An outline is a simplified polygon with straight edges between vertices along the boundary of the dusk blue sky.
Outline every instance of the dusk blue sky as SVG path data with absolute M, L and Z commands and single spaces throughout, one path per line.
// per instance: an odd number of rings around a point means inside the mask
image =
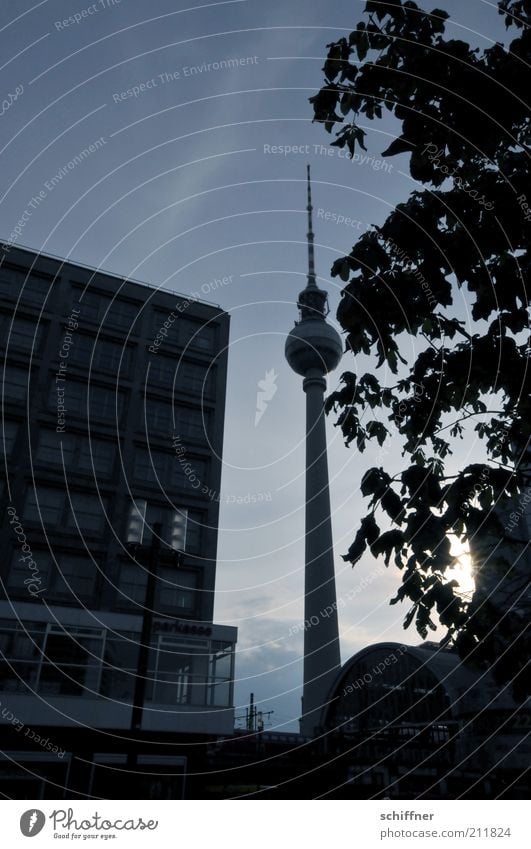
M 1 117 L 0 180 L 2 218 L 0 237 L 6 239 L 26 209 L 32 211 L 17 243 L 187 294 L 197 291 L 232 313 L 215 621 L 239 626 L 236 696 L 239 715 L 252 690 L 261 710 L 273 710 L 272 726 L 295 730 L 300 707 L 302 630 L 293 634 L 303 617 L 304 495 L 304 398 L 301 381 L 284 362 L 284 340 L 296 317 L 295 301 L 306 274 L 305 165 L 312 164 L 318 280 L 328 290 L 333 323 L 342 283 L 328 275 L 334 259 L 346 252 L 369 225 L 382 223 L 392 207 L 414 188 L 404 156 L 380 159 L 397 128 L 389 118 L 367 126 L 367 158 L 352 163 L 332 147 L 322 126 L 312 124 L 309 97 L 321 87 L 325 44 L 349 33 L 361 17 L 364 2 L 301 0 L 239 0 L 217 3 L 182 3 L 182 10 L 169 0 L 97 0 L 93 4 L 80 0 L 4 0 L 0 10 L 0 35 L 3 44 L 1 100 L 20 92 Z M 388 604 L 401 575 L 367 556 L 354 570 L 342 560 L 366 506 L 357 489 L 364 470 L 374 464 L 399 470 L 401 461 L 397 443 L 359 455 L 355 448 L 346 449 L 331 417 L 328 423 L 330 477 L 343 661 L 366 644 L 383 640 L 421 641 L 415 633 L 401 629 L 405 608 Z M 436 4 L 452 14 L 447 31 L 482 48 L 507 37 L 495 2 L 442 0 Z M 277 390 L 255 427 L 258 385 L 272 369 Z M 99 148 L 49 190 L 46 184 L 80 152 L 100 139 Z M 346 356 L 328 384 L 334 390 L 344 369 L 370 366 Z M 461 467 L 475 447 L 468 439 L 453 461 Z M 207 67 L 230 59 L 246 60 L 235 69 Z M 287 155 L 269 150 L 273 146 L 300 146 Z M 42 191 L 42 201 L 34 210 L 27 205 Z M 220 286 L 212 281 L 233 276 L 229 284 Z M 354 225 L 336 222 L 340 215 L 354 220 Z M 63 22 L 79 12 L 81 21 Z

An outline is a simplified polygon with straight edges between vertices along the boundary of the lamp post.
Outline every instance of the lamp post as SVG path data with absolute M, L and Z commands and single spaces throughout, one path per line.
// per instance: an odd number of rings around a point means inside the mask
M 131 732 L 137 731 L 141 729 L 145 697 L 146 684 L 149 662 L 149 655 L 153 622 L 153 610 L 155 597 L 158 561 L 160 552 L 160 539 L 162 531 L 162 524 L 158 522 L 153 525 L 151 545 L 149 547 L 149 554 L 145 600 L 135 682 L 131 720 Z
M 146 519 L 147 503 L 143 500 L 138 500 L 131 505 L 127 533 L 127 542 L 135 555 L 143 550 L 148 552 L 148 565 L 145 597 L 132 707 L 130 729 L 132 733 L 141 731 L 144 709 L 147 677 L 149 668 L 149 656 L 151 641 L 158 566 L 160 554 L 162 531 L 162 522 L 153 522 L 151 541 L 149 546 L 142 545 Z M 181 566 L 186 536 L 187 510 L 174 513 L 171 529 L 171 546 L 175 553 L 177 566 Z M 132 738 L 127 758 L 127 767 L 132 770 L 136 765 L 137 757 Z

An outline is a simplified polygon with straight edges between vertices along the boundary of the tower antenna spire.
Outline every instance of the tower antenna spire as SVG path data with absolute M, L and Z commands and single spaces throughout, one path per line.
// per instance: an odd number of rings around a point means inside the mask
M 309 318 L 318 319 L 324 319 L 328 313 L 327 293 L 319 288 L 316 277 L 315 266 L 314 238 L 312 214 L 313 210 L 312 202 L 310 164 L 307 164 L 307 204 L 308 226 L 307 238 L 308 248 L 308 266 L 307 283 L 304 290 L 299 294 L 298 305 L 300 311 L 301 321 Z
M 307 163 L 307 199 L 308 227 L 307 239 L 308 243 L 308 287 L 317 287 L 315 268 L 314 237 L 312 217 L 313 208 L 312 204 L 311 185 L 311 180 L 310 165 Z

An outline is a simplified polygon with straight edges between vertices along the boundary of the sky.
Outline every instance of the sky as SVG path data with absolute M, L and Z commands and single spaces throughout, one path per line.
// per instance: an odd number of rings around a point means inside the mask
M 130 0 L 3 0 L 0 10 L 0 37 L 3 43 L 0 139 L 1 238 L 6 239 L 26 211 L 24 228 L 15 243 L 186 294 L 199 292 L 231 313 L 231 326 L 217 575 L 216 622 L 239 626 L 235 712 L 241 717 L 251 692 L 268 717 L 268 729 L 297 730 L 302 682 L 304 531 L 304 397 L 300 380 L 284 360 L 284 340 L 297 316 L 295 303 L 306 276 L 305 167 L 312 168 L 318 283 L 328 291 L 333 325 L 342 284 L 329 276 L 333 260 L 346 253 L 371 224 L 382 224 L 392 208 L 415 188 L 404 155 L 384 161 L 381 156 L 398 129 L 390 118 L 367 126 L 367 153 L 350 163 L 319 125 L 312 124 L 309 98 L 320 88 L 327 43 L 348 34 L 362 17 L 363 2 L 304 0 L 230 0 L 210 3 Z M 420 643 L 414 631 L 403 632 L 404 605 L 388 606 L 401 578 L 397 570 L 366 556 L 354 569 L 342 559 L 367 508 L 358 486 L 365 468 L 382 464 L 395 472 L 402 466 L 398 445 L 369 449 L 363 454 L 346 448 L 331 416 L 328 422 L 330 480 L 342 661 L 369 643 L 392 640 Z M 451 13 L 447 33 L 482 48 L 507 37 L 495 4 L 479 0 L 442 0 L 437 5 Z M 329 391 L 337 388 L 342 371 L 370 367 L 347 355 L 329 379 Z M 262 416 L 256 417 L 259 382 L 266 380 L 275 388 Z M 474 452 L 474 441 L 468 439 L 452 461 L 461 466 Z M 80 152 L 89 148 L 79 165 L 67 167 Z M 379 378 L 384 383 L 391 377 L 381 368 Z

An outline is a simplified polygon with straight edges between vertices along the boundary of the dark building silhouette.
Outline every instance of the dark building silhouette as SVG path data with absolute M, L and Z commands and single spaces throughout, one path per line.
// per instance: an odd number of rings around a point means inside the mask
M 77 781 L 81 792 L 94 784 L 95 765 L 125 763 L 134 692 L 155 522 L 160 524 L 150 644 L 140 739 L 156 735 L 194 735 L 199 739 L 233 731 L 233 660 L 236 629 L 213 624 L 217 536 L 229 326 L 229 315 L 214 305 L 11 246 L 0 253 L 0 341 L 2 353 L 2 509 L 0 577 L 0 731 L 1 737 L 0 788 L 12 797 L 59 796 L 58 787 L 74 786 L 73 754 L 81 748 L 91 765 Z M 158 747 L 156 764 L 163 770 L 183 764 L 181 753 Z M 148 748 L 137 760 L 150 769 L 153 752 Z M 128 542 L 140 528 L 143 532 L 142 544 L 134 548 Z
M 417 647 L 388 642 L 370 646 L 354 655 L 343 667 L 332 690 L 325 731 L 329 741 L 329 751 L 342 752 L 345 794 L 365 798 L 371 796 L 406 798 L 457 798 L 463 795 L 473 798 L 494 797 L 505 792 L 511 797 L 521 798 L 528 789 L 526 774 L 531 752 L 528 706 L 514 702 L 510 684 L 502 688 L 494 682 L 488 671 L 476 671 L 464 665 L 454 651 L 440 648 L 437 643 L 427 642 Z

